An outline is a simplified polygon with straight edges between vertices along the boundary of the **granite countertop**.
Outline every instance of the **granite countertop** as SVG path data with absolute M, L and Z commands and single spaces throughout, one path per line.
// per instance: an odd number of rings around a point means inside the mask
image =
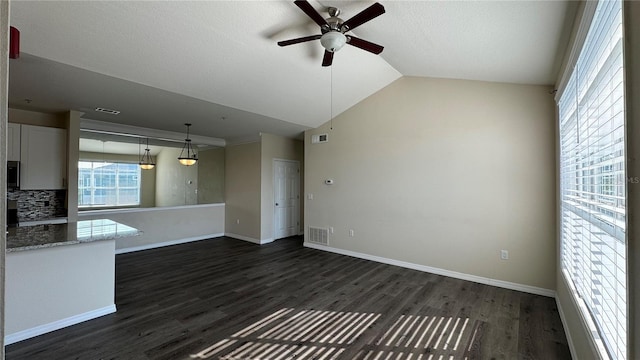
M 7 229 L 7 252 L 14 252 L 67 245 L 71 245 L 103 240 L 111 240 L 119 238 L 137 236 L 141 234 L 142 232 L 132 227 L 106 219 L 99 219 L 95 220 L 87 220 L 58 224 L 45 224 L 12 228 Z

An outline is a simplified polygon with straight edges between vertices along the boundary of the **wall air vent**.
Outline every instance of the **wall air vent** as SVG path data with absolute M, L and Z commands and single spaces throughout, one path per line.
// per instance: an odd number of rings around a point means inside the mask
M 308 242 L 318 244 L 324 245 L 328 245 L 329 230 L 324 228 L 318 228 L 309 226 L 308 238 Z
M 120 111 L 109 109 L 99 107 L 94 109 L 96 110 L 94 111 L 101 112 L 113 115 L 117 115 L 121 112 Z
M 318 143 L 323 143 L 328 142 L 328 134 L 315 134 L 317 135 L 312 135 L 311 139 L 313 144 Z

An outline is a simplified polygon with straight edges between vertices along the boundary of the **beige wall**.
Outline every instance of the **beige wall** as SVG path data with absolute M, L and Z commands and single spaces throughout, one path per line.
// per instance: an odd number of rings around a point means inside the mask
M 273 159 L 292 160 L 300 162 L 300 167 L 301 171 L 300 182 L 301 186 L 300 193 L 301 199 L 304 192 L 304 145 L 303 141 L 286 138 L 280 136 L 262 133 L 261 138 L 261 214 L 261 240 L 269 240 L 273 238 L 274 220 L 274 208 Z M 300 203 L 300 232 L 304 229 L 303 223 L 304 215 L 302 201 Z
M 67 139 L 67 193 L 66 199 L 67 217 L 69 222 L 77 221 L 78 209 L 78 174 L 79 148 L 80 118 L 82 114 L 81 112 L 71 110 L 66 115 Z
M 181 149 L 173 148 L 163 148 L 156 157 L 156 182 L 155 205 L 160 207 L 165 206 L 193 205 L 197 203 L 196 191 L 198 184 L 198 170 L 197 166 L 185 166 L 180 164 L 177 159 L 180 155 Z
M 141 170 L 141 202 L 140 207 L 155 207 L 155 194 L 156 172 L 156 168 L 149 170 Z M 135 155 L 113 154 L 86 152 L 80 152 L 79 157 L 80 160 L 107 161 L 115 161 L 135 163 L 139 163 L 139 158 Z
M 80 220 L 102 219 L 106 218 L 135 228 L 143 232 L 140 236 L 116 239 L 116 250 L 148 248 L 194 240 L 205 239 L 224 235 L 224 225 L 225 211 L 224 204 L 204 204 L 206 205 L 120 210 L 110 210 L 79 213 Z
M 224 199 L 225 185 L 224 181 L 225 177 L 225 148 L 216 148 L 198 152 L 198 193 L 197 191 L 198 204 L 215 203 L 223 203 Z
M 330 247 L 431 267 L 549 290 L 555 289 L 556 262 L 554 104 L 549 87 L 516 85 L 470 81 L 404 77 L 345 112 L 334 120 L 332 132 L 325 126 L 306 133 L 305 150 L 305 192 L 313 194 L 313 200 L 305 198 L 306 226 L 334 227 L 330 238 Z M 329 143 L 310 144 L 310 135 L 319 133 L 329 133 Z M 509 250 L 510 260 L 500 260 L 500 249 Z M 323 180 L 333 178 L 335 185 L 324 185 Z M 355 237 L 349 237 L 349 229 L 355 230 Z
M 225 202 L 226 206 L 225 223 L 225 233 L 231 236 L 238 235 L 249 240 L 259 241 L 261 237 L 260 219 L 261 215 L 261 172 L 261 146 L 260 142 L 227 146 L 225 152 Z
M 66 128 L 68 115 L 67 113 L 52 114 L 25 110 L 12 108 L 8 108 L 8 118 L 9 122 L 31 125 L 62 128 Z
M 114 308 L 115 276 L 114 240 L 108 240 L 70 246 L 63 246 L 34 250 L 14 252 L 6 255 L 6 319 L 5 329 L 7 337 L 12 336 L 22 337 L 18 333 L 34 328 L 68 320 L 73 317 L 109 308 Z

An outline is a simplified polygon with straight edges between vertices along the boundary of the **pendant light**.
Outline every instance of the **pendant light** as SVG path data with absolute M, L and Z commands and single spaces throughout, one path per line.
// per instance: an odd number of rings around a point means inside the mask
M 182 165 L 189 166 L 196 164 L 197 160 L 198 160 L 197 155 L 195 151 L 192 146 L 191 141 L 189 138 L 189 128 L 191 125 L 192 124 L 188 123 L 183 124 L 187 127 L 187 138 L 185 139 L 185 143 L 183 147 L 180 156 L 177 158 Z
M 144 153 L 140 159 L 140 160 L 139 164 L 141 169 L 146 170 L 150 170 L 154 168 L 155 167 L 155 163 L 154 163 L 150 154 L 150 151 L 148 143 L 148 137 L 146 140 L 146 148 Z

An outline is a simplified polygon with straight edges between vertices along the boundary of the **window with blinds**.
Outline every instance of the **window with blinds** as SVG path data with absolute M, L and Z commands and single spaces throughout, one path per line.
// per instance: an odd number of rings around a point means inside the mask
M 141 171 L 139 165 L 135 163 L 125 163 L 94 161 L 78 161 L 78 208 L 105 207 L 136 206 L 140 204 L 141 182 Z
M 593 334 L 603 356 L 613 359 L 627 359 L 627 300 L 625 223 L 626 219 L 625 135 L 622 10 L 622 1 L 599 1 L 577 62 L 559 101 L 561 209 L 561 264 L 563 272 L 574 291 L 575 296 L 590 326 L 594 328 Z

